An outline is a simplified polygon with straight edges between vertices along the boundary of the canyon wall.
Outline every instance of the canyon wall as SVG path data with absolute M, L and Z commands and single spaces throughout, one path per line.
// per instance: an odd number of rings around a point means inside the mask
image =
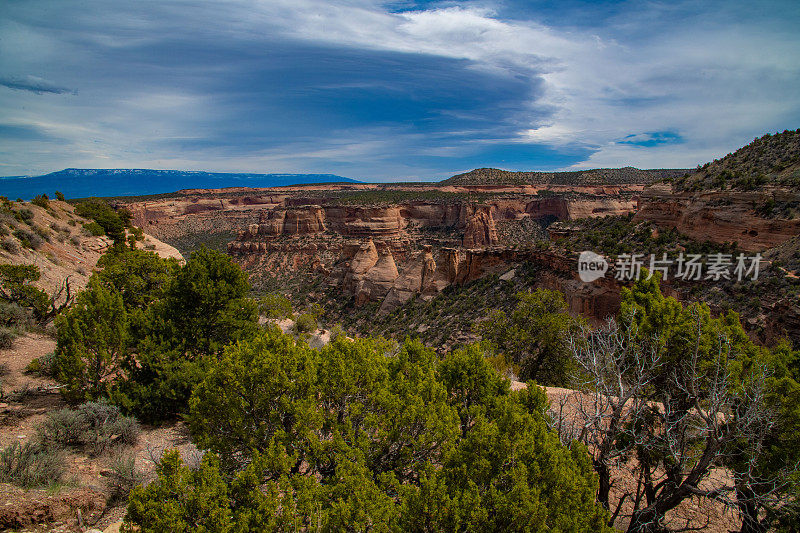
M 800 207 L 800 193 L 790 189 L 767 187 L 754 191 L 719 191 L 684 193 L 672 193 L 670 185 L 660 185 L 649 188 L 641 194 L 639 208 L 633 220 L 646 220 L 666 228 L 675 228 L 680 232 L 698 241 L 727 242 L 737 242 L 739 248 L 746 251 L 762 251 L 780 244 L 800 233 L 800 218 L 784 218 L 785 208 L 796 209 Z

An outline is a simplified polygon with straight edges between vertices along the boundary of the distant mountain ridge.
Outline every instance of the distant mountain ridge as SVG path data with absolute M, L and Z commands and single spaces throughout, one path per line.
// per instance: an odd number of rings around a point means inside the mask
M 480 168 L 443 180 L 440 184 L 457 185 L 606 185 L 647 184 L 666 178 L 673 178 L 684 175 L 689 170 L 685 169 L 660 169 L 642 170 L 632 167 L 555 172 L 539 172 L 509 171 L 493 168 Z
M 357 180 L 330 174 L 282 174 L 228 173 L 193 171 L 137 169 L 82 169 L 70 168 L 48 174 L 32 177 L 14 177 L 0 178 L 0 195 L 13 199 L 19 198 L 30 199 L 39 194 L 45 193 L 52 197 L 56 190 L 61 192 L 68 198 L 123 196 L 133 196 L 174 192 L 183 189 L 201 189 L 235 187 L 273 187 L 302 184 L 343 182 L 361 183 Z

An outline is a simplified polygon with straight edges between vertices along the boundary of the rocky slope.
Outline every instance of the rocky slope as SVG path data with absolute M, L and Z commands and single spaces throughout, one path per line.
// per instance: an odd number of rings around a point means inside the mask
M 676 191 L 727 190 L 754 190 L 766 185 L 786 187 L 797 189 L 800 185 L 800 129 L 764 135 L 732 153 L 698 167 L 695 171 L 676 178 L 672 182 Z
M 787 132 L 764 136 L 722 158 L 698 167 L 696 171 L 647 188 L 641 193 L 637 219 L 652 221 L 663 227 L 673 227 L 698 240 L 716 242 L 737 242 L 740 248 L 749 251 L 760 251 L 777 246 L 800 233 L 800 130 Z
M 39 267 L 41 277 L 35 284 L 51 294 L 58 290 L 68 277 L 72 289 L 79 289 L 85 286 L 99 258 L 113 244 L 106 236 L 93 236 L 84 226 L 91 222 L 75 214 L 74 207 L 65 202 L 50 199 L 48 209 L 28 202 L 13 202 L 5 205 L 0 213 L 0 228 L 3 236 L 0 245 L 0 264 L 33 264 Z M 140 248 L 152 251 L 163 257 L 183 258 L 177 249 L 145 233 L 144 240 L 139 242 Z

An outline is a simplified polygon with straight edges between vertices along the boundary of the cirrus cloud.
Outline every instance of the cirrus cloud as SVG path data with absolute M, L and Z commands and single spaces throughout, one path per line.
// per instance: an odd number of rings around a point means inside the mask
M 369 180 L 441 178 L 477 166 L 529 169 L 585 168 L 594 166 L 691 167 L 732 150 L 765 132 L 800 126 L 800 67 L 799 6 L 793 1 L 777 1 L 756 5 L 749 2 L 600 3 L 566 0 L 556 10 L 546 2 L 382 2 L 366 0 L 162 1 L 32 0 L 9 3 L 0 30 L 16 52 L 0 48 L 0 68 L 9 75 L 0 82 L 0 120 L 26 131 L 47 132 L 34 139 L 30 134 L 0 138 L 0 171 L 7 174 L 38 173 L 65 167 L 144 167 L 263 172 L 331 172 Z M 41 98 L 49 94 L 69 94 L 69 98 Z M 49 81 L 28 75 L 41 72 Z

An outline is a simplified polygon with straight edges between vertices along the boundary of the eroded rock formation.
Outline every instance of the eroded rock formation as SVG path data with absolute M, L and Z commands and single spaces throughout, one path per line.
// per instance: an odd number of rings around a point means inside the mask
M 641 195 L 639 208 L 633 220 L 647 220 L 666 228 L 673 227 L 682 233 L 699 241 L 726 242 L 736 242 L 741 250 L 760 251 L 779 245 L 800 233 L 800 219 L 782 217 L 781 206 L 800 207 L 800 192 L 786 188 L 767 187 L 754 191 L 715 191 L 699 193 L 673 193 L 669 185 L 658 185 L 650 188 Z

